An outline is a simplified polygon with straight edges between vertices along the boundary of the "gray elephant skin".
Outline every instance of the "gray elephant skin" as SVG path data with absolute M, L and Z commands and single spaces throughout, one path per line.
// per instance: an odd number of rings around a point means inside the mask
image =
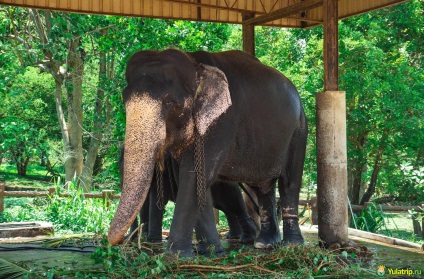
M 279 72 L 263 64 L 254 57 L 240 51 L 230 51 L 217 53 L 199 52 L 187 53 L 172 49 L 163 51 L 141 51 L 134 54 L 128 62 L 126 73 L 127 86 L 122 93 L 126 111 L 126 125 L 124 157 L 124 178 L 121 199 L 109 230 L 108 239 L 111 245 L 119 244 L 140 210 L 148 194 L 154 172 L 156 162 L 163 162 L 165 153 L 169 153 L 178 164 L 175 174 L 179 185 L 174 214 L 167 246 L 169 252 L 178 253 L 183 257 L 192 256 L 191 238 L 198 219 L 204 220 L 196 229 L 206 239 L 206 244 L 220 253 L 222 249 L 214 221 L 210 186 L 216 181 L 245 182 L 255 190 L 260 208 L 261 229 L 255 241 L 255 247 L 264 248 L 282 242 L 276 216 L 275 186 L 278 179 L 279 189 L 283 212 L 283 243 L 304 243 L 298 224 L 298 203 L 305 155 L 307 132 L 307 122 L 298 92 L 293 84 Z M 204 165 L 199 172 L 199 160 Z M 201 176 L 205 183 L 199 183 Z
M 170 200 L 175 202 L 178 189 L 177 186 L 178 182 L 174 178 L 171 158 L 167 156 L 164 169 L 155 168 L 148 196 L 140 211 L 140 222 L 136 219 L 132 224 L 130 230 L 130 234 L 138 228 L 139 224 L 143 224 L 142 228 L 142 232 L 146 237 L 148 242 L 162 242 L 162 226 L 165 206 Z M 213 207 L 222 211 L 226 216 L 229 226 L 229 231 L 226 236 L 227 239 L 236 240 L 242 243 L 252 243 L 256 236 L 258 228 L 255 223 L 251 218 L 237 183 L 225 182 L 217 181 L 211 187 Z M 196 250 L 198 254 L 207 254 L 207 248 L 202 245 L 204 236 L 196 232 L 196 237 L 198 241 L 198 245 Z M 123 178 L 124 148 L 122 145 L 120 157 L 118 162 L 120 173 L 121 188 L 122 188 Z M 162 190 L 159 190 L 159 184 L 161 184 Z M 161 174 L 156 173 L 161 171 Z M 202 223 L 202 220 L 197 221 Z

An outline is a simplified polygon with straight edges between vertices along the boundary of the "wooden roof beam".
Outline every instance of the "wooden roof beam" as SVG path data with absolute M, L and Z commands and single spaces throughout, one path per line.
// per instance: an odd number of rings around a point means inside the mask
M 240 13 L 244 12 L 260 14 L 265 14 L 264 12 L 235 8 L 232 6 L 226 6 L 216 5 L 198 2 L 194 2 L 190 0 L 164 0 L 164 1 L 182 4 L 185 5 L 189 5 L 198 7 L 203 8 L 207 8 L 219 10 L 224 10 L 236 12 L 240 12 Z
M 262 24 L 279 19 L 291 16 L 311 9 L 319 7 L 323 5 L 323 0 L 306 0 L 287 7 L 279 9 L 264 15 L 258 16 L 254 18 L 243 21 L 243 25 L 255 24 L 254 25 Z

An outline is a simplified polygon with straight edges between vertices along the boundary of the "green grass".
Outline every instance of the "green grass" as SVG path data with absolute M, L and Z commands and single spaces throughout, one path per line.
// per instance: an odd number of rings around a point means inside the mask
M 424 238 L 415 236 L 413 232 L 413 226 L 411 218 L 408 212 L 401 212 L 393 213 L 387 212 L 389 213 L 385 213 L 387 217 L 386 226 L 390 230 L 393 237 L 421 244 L 424 244 Z
M 29 165 L 27 169 L 27 176 L 19 176 L 15 165 L 12 165 L 3 163 L 0 167 L 0 181 L 4 181 L 7 187 L 16 188 L 16 190 L 38 190 L 44 190 L 49 187 L 54 186 L 54 178 L 50 176 L 45 168 L 38 165 Z
M 5 222 L 40 221 L 44 221 L 53 223 L 56 234 L 92 233 L 99 234 L 106 233 L 117 207 L 117 202 L 115 199 L 108 208 L 105 205 L 103 199 L 90 199 L 84 198 L 83 193 L 81 189 L 77 190 L 72 183 L 69 184 L 71 197 L 61 197 L 54 195 L 50 197 L 24 198 L 5 197 L 5 209 L 3 213 L 0 213 L 0 223 Z M 57 187 L 55 191 L 60 191 L 61 187 Z

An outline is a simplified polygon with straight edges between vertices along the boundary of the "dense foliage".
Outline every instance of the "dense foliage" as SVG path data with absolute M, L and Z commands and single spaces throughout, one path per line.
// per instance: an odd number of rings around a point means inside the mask
M 62 173 L 68 182 L 76 175 L 86 191 L 98 187 L 118 188 L 117 160 L 125 129 L 125 117 L 120 93 L 125 84 L 124 75 L 125 65 L 132 53 L 141 49 L 162 49 L 173 47 L 188 51 L 200 50 L 215 51 L 241 48 L 241 27 L 233 25 L 109 16 L 68 14 L 2 6 L 0 10 L 0 34 L 0 100 L 0 161 L 16 165 L 21 175 L 25 175 L 27 164 L 43 164 L 55 175 Z M 347 91 L 347 120 L 349 179 L 350 198 L 353 203 L 362 203 L 377 195 L 405 201 L 416 202 L 424 199 L 424 139 L 422 115 L 424 108 L 424 68 L 423 41 L 424 35 L 423 0 L 414 0 L 398 6 L 344 20 L 340 23 L 340 88 Z M 296 30 L 256 27 L 256 54 L 262 62 L 278 69 L 290 78 L 298 88 L 308 116 L 310 131 L 304 177 L 305 189 L 314 190 L 316 183 L 315 142 L 315 93 L 323 90 L 322 29 Z

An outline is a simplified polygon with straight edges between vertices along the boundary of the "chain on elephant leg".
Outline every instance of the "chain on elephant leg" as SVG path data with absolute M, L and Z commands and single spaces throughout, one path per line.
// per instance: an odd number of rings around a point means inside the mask
M 197 185 L 197 189 L 198 203 L 200 210 L 202 210 L 206 204 L 206 192 L 205 169 L 205 162 L 204 143 L 203 138 L 196 129 L 195 134 L 194 152 L 195 160 L 195 169 Z
M 304 240 L 300 230 L 298 217 L 284 217 L 284 214 L 283 217 L 283 245 L 288 245 L 292 244 L 299 245 L 304 243 Z
M 164 195 L 163 176 L 163 169 L 158 162 L 156 165 L 156 175 L 157 193 L 157 206 L 159 209 L 163 209 L 164 207 Z

